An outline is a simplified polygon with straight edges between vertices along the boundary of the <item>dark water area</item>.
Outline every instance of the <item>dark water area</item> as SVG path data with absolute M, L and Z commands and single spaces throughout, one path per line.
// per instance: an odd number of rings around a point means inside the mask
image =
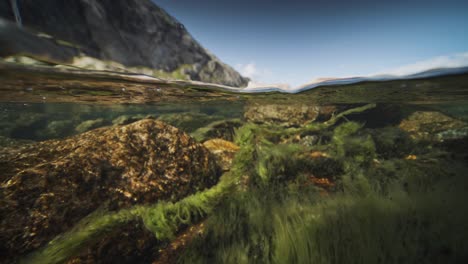
M 14 139 L 40 141 L 50 139 L 58 139 L 78 134 L 99 127 L 127 124 L 145 118 L 162 119 L 187 132 L 191 132 L 198 128 L 203 127 L 213 122 L 228 119 L 241 118 L 243 114 L 243 103 L 230 103 L 226 107 L 226 102 L 211 102 L 200 104 L 194 103 L 150 104 L 136 105 L 138 104 L 124 105 L 120 104 L 111 105 L 65 103 L 0 103 L 1 115 L 1 128 L 0 136 L 7 137 Z
M 84 101 L 78 96 L 49 95 L 43 100 L 30 100 L 5 95 L 0 105 L 0 253 L 0 263 L 468 263 L 468 83 L 465 75 L 419 80 L 364 83 L 344 86 L 322 87 L 297 94 L 239 94 L 193 88 L 174 88 L 180 96 L 168 95 L 167 100 L 121 103 L 121 98 L 113 100 L 119 94 L 87 93 Z M 34 96 L 39 98 L 44 90 L 34 86 Z M 29 94 L 28 86 L 18 88 L 22 94 Z M 14 83 L 10 81 L 7 89 L 14 89 Z

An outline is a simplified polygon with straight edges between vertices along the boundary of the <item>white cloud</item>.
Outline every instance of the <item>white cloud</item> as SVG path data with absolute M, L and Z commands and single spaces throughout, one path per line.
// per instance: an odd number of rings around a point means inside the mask
M 241 74 L 245 76 L 250 78 L 254 78 L 257 75 L 258 71 L 256 66 L 255 63 L 250 63 L 243 65 L 239 65 L 240 71 Z
M 244 76 L 249 78 L 253 81 L 264 81 L 269 79 L 272 75 L 271 71 L 267 69 L 262 69 L 258 68 L 255 62 L 249 62 L 251 63 L 243 64 L 238 64 L 236 65 L 236 69 Z
M 246 88 L 247 90 L 251 89 L 264 88 L 274 87 L 279 88 L 286 90 L 291 89 L 289 84 L 283 83 L 273 83 L 272 79 L 275 79 L 271 71 L 267 69 L 262 69 L 257 66 L 255 62 L 251 62 L 246 64 L 237 64 L 235 68 L 238 70 L 240 74 L 251 79 L 251 80 Z
M 290 90 L 291 88 L 289 84 L 283 83 L 273 83 L 272 79 L 274 79 L 271 71 L 267 69 L 262 69 L 258 68 L 255 62 L 251 62 L 247 64 L 236 64 L 236 68 L 240 73 L 242 75 L 251 79 L 248 85 L 245 89 L 247 90 L 252 89 L 265 88 L 269 88 L 273 87 L 278 88 L 285 90 Z
M 235 68 L 244 76 L 249 77 L 251 81 L 246 89 L 259 90 L 263 88 L 268 89 L 274 87 L 289 91 L 293 91 L 301 88 L 307 85 L 311 85 L 329 80 L 331 84 L 336 79 L 342 83 L 348 79 L 359 76 L 364 77 L 372 77 L 376 75 L 387 75 L 402 76 L 409 75 L 437 68 L 447 68 L 468 67 L 468 52 L 436 57 L 386 70 L 371 74 L 340 74 L 337 76 L 327 78 L 323 76 L 316 76 L 312 82 L 294 88 L 282 81 L 282 76 L 273 75 L 270 70 L 258 68 L 255 62 L 251 62 L 246 64 L 238 64 Z M 345 64 L 336 66 L 339 68 L 345 68 Z
M 376 73 L 375 75 L 385 74 L 396 75 L 408 75 L 432 69 L 439 68 L 448 68 L 461 67 L 468 66 L 468 52 L 463 52 L 465 53 L 460 53 L 451 55 L 441 56 L 436 57 L 411 64 L 402 66 L 396 68 L 383 71 Z
M 290 90 L 292 89 L 290 85 L 285 83 L 273 83 L 275 84 L 269 83 L 261 83 L 253 81 L 250 81 L 248 85 L 245 89 L 249 89 L 268 88 L 279 88 L 285 90 Z

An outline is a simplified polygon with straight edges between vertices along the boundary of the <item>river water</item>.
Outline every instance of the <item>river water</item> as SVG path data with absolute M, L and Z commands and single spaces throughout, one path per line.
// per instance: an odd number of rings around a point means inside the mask
M 321 87 L 295 94 L 269 93 L 235 93 L 218 90 L 135 83 L 129 81 L 81 79 L 68 80 L 33 77 L 19 81 L 10 74 L 3 80 L 0 101 L 0 151 L 1 193 L 0 262 L 51 263 L 444 263 L 466 263 L 468 259 L 468 152 L 468 78 L 466 74 L 425 79 L 361 83 L 349 85 Z

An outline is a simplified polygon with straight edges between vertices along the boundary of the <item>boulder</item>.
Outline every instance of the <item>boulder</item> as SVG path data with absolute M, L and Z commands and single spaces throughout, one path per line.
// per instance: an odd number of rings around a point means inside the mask
M 213 157 L 208 150 L 180 130 L 162 122 L 150 119 L 145 119 L 127 125 L 100 128 L 62 140 L 51 140 L 14 148 L 5 148 L 0 150 L 0 181 L 2 182 L 0 196 L 0 253 L 0 263 L 12 261 L 44 245 L 58 235 L 68 230 L 84 217 L 98 209 L 116 210 L 139 204 L 148 204 L 163 200 L 175 201 L 195 192 L 211 186 L 217 182 L 220 171 Z M 114 239 L 104 238 L 102 242 L 90 251 L 94 256 L 88 258 L 97 260 L 106 259 L 105 255 L 116 260 L 122 254 L 137 254 L 154 247 L 155 238 L 140 225 L 140 234 L 133 232 L 138 225 L 122 227 L 118 234 L 113 234 Z
M 229 171 L 232 166 L 232 162 L 236 154 L 240 147 L 231 142 L 223 139 L 211 139 L 204 142 L 203 145 L 213 153 L 216 158 L 218 163 L 224 171 Z
M 247 105 L 245 110 L 244 117 L 247 121 L 262 124 L 273 124 L 288 127 L 297 127 L 314 121 L 318 118 L 323 119 L 328 119 L 336 108 L 332 106 L 323 106 L 304 104 L 276 104 L 252 103 Z
M 454 139 L 464 137 L 467 135 L 467 131 L 468 123 L 451 117 L 436 111 L 416 111 L 403 120 L 399 123 L 399 128 L 409 133 L 413 138 L 417 139 L 441 141 L 447 139 Z

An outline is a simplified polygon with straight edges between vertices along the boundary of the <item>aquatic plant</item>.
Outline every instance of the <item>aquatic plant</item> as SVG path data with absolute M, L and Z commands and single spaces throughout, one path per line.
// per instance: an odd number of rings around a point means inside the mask
M 50 242 L 43 248 L 26 257 L 23 261 L 25 263 L 60 263 L 77 254 L 85 247 L 95 243 L 106 234 L 119 226 L 135 220 L 142 220 L 146 227 L 153 232 L 158 239 L 163 240 L 167 240 L 171 239 L 182 225 L 188 225 L 194 223 L 212 211 L 223 196 L 239 183 L 240 177 L 246 173 L 252 168 L 251 165 L 253 150 L 254 135 L 251 130 L 251 126 L 247 125 L 238 131 L 236 141 L 241 147 L 233 162 L 233 166 L 229 172 L 224 174 L 217 185 L 207 190 L 196 193 L 177 202 L 162 201 L 153 205 L 141 206 L 121 210 L 117 212 L 106 212 L 98 211 L 84 219 L 68 232 L 59 236 Z
M 410 196 L 400 193 L 393 193 L 392 198 L 371 195 L 363 198 L 352 196 L 339 196 L 329 200 L 320 202 L 301 210 L 294 209 L 290 211 L 291 206 L 285 203 L 275 215 L 275 223 L 273 237 L 275 251 L 271 263 L 456 263 L 467 257 L 465 251 L 467 244 L 462 235 L 466 231 L 463 223 L 468 219 L 466 215 L 458 210 L 462 205 L 459 199 L 463 193 L 459 190 L 455 195 L 444 191 L 432 193 L 422 193 Z M 439 199 L 440 195 L 446 199 Z
M 278 130 L 250 125 L 240 130 L 238 142 L 250 142 L 246 138 L 256 137 L 257 144 L 252 150 L 256 159 L 251 162 L 257 164 L 250 176 L 254 183 L 244 192 L 225 199 L 215 212 L 209 217 L 203 237 L 196 239 L 179 259 L 180 263 L 391 263 L 400 262 L 411 263 L 456 262 L 466 258 L 465 251 L 468 245 L 462 234 L 466 232 L 463 224 L 468 218 L 459 208 L 463 206 L 461 200 L 467 183 L 462 168 L 448 168 L 443 164 L 455 162 L 446 159 L 443 152 L 431 148 L 419 149 L 421 155 L 416 163 L 414 159 L 404 159 L 376 160 L 380 155 L 370 134 L 362 129 L 364 125 L 347 121 L 334 129 L 329 143 L 315 147 L 324 151 L 341 165 L 340 192 L 324 200 L 315 189 L 300 187 L 293 181 L 304 180 L 300 171 L 314 168 L 300 163 L 301 155 L 307 148 L 291 145 L 274 144 L 265 138 L 272 139 Z M 275 184 L 280 178 L 287 178 L 283 184 Z
M 434 257 L 453 259 L 460 257 L 465 244 L 457 235 L 463 225 L 455 225 L 467 220 L 446 203 L 459 204 L 461 192 L 447 192 L 448 186 L 453 189 L 453 184 L 438 184 L 449 180 L 445 175 L 460 175 L 454 172 L 447 172 L 441 163 L 424 163 L 434 155 L 442 156 L 442 152 L 433 151 L 422 154 L 418 160 L 390 160 L 376 161 L 378 154 L 373 138 L 363 130 L 362 124 L 346 121 L 333 128 L 343 116 L 344 112 L 321 124 L 311 124 L 301 128 L 282 128 L 248 123 L 237 129 L 234 139 L 239 149 L 233 161 L 231 170 L 223 175 L 219 183 L 210 189 L 196 193 L 177 202 L 162 201 L 153 205 L 139 206 L 115 212 L 97 213 L 85 219 L 71 231 L 56 238 L 45 247 L 27 258 L 27 263 L 59 263 L 79 253 L 81 249 L 94 243 L 117 226 L 140 219 L 147 228 L 153 232 L 158 240 L 171 240 L 182 226 L 188 226 L 208 216 L 203 237 L 194 240 L 179 261 L 187 263 L 324 263 L 401 262 L 406 255 L 408 260 L 421 263 Z M 279 138 L 310 131 L 328 134 L 330 139 L 312 148 L 291 144 L 278 144 Z M 317 168 L 325 168 L 338 184 L 338 193 L 326 199 L 320 189 L 305 183 L 318 177 L 307 175 L 314 172 Z M 446 199 L 438 201 L 428 192 L 428 188 L 417 188 L 413 186 L 438 186 L 438 193 Z M 419 239 L 435 239 L 442 236 L 447 238 L 444 242 L 421 245 Z M 439 255 L 426 254 L 427 250 L 443 251 L 448 248 L 451 253 Z M 370 109 L 371 105 L 345 111 L 352 114 Z M 328 153 L 312 158 L 314 152 Z
M 305 188 L 289 188 L 284 185 L 252 186 L 246 191 L 224 199 L 207 221 L 204 235 L 193 242 L 178 261 L 182 263 L 397 263 L 456 263 L 466 258 L 465 250 L 468 246 L 464 235 L 467 231 L 463 223 L 468 220 L 468 216 L 463 212 L 463 198 L 468 182 L 463 173 L 463 168 L 447 168 L 437 163 L 430 164 L 413 162 L 413 164 L 398 164 L 404 168 L 388 192 L 382 193 L 372 185 L 374 168 L 359 170 L 361 174 L 346 178 L 345 188 L 340 193 L 325 199 L 313 189 Z M 413 185 L 420 188 L 407 189 L 409 179 L 414 179 Z M 422 187 L 431 185 L 430 189 Z
M 132 208 L 121 210 L 117 212 L 104 212 L 98 211 L 84 219 L 79 223 L 70 231 L 59 236 L 50 242 L 42 249 L 34 253 L 23 260 L 24 263 L 61 263 L 72 256 L 78 254 L 83 247 L 97 242 L 105 234 L 112 231 L 112 229 L 131 221 L 141 219 L 147 228 L 153 232 L 158 239 L 163 240 L 168 240 L 174 237 L 175 233 L 182 224 L 191 224 L 195 222 L 212 211 L 216 204 L 220 199 L 234 184 L 234 179 L 227 174 L 223 176 L 219 183 L 215 186 L 207 190 L 189 196 L 177 202 L 161 202 L 154 205 L 144 206 L 136 206 Z
M 237 118 L 233 118 L 235 119 L 230 119 L 218 121 L 213 122 L 204 127 L 200 127 L 190 134 L 193 138 L 199 142 L 202 142 L 210 138 L 221 138 L 230 141 L 234 141 L 235 129 L 236 129 L 242 126 L 243 122 Z

